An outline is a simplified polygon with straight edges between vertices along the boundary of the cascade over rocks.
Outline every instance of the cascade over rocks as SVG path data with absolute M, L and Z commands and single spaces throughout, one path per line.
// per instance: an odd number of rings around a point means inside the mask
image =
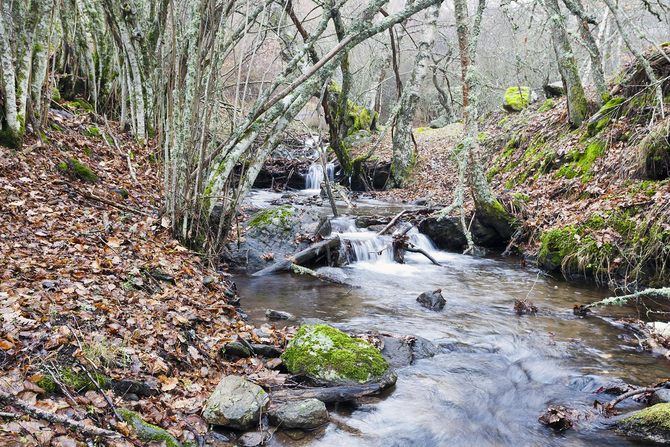
M 259 386 L 239 376 L 231 375 L 223 377 L 207 401 L 203 410 L 203 417 L 209 424 L 219 425 L 241 430 L 249 429 L 257 424 L 261 413 L 265 408 L 269 400 L 267 393 Z

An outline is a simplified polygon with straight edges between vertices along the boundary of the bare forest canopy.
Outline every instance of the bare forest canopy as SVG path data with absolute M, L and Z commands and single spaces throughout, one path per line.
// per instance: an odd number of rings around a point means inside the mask
M 478 165 L 478 121 L 484 112 L 500 108 L 505 90 L 517 86 L 520 103 L 530 102 L 541 87 L 558 82 L 567 94 L 569 123 L 577 127 L 608 99 L 608 81 L 625 60 L 636 60 L 643 66 L 649 85 L 658 90 L 658 104 L 664 117 L 662 79 L 658 79 L 643 56 L 645 49 L 670 41 L 670 6 L 666 0 L 544 0 L 479 2 L 427 0 L 402 1 L 294 0 L 0 0 L 1 144 L 19 148 L 26 133 L 41 136 L 48 125 L 48 110 L 68 104 L 86 108 L 101 120 L 120 120 L 140 143 L 156 142 L 156 156 L 162 160 L 165 212 L 176 235 L 189 244 L 217 251 L 226 238 L 241 200 L 251 188 L 264 162 L 293 126 L 328 135 L 329 145 L 346 174 L 354 176 L 371 153 L 353 158 L 348 137 L 363 128 L 380 130 L 380 137 L 390 128 L 393 141 L 392 186 L 402 186 L 415 161 L 412 128 L 440 118 L 444 124 L 463 120 L 466 131 L 457 156 L 460 184 L 447 213 L 460 208 L 469 190 L 479 210 L 497 219 L 502 233 L 509 222 Z M 217 219 L 211 226 L 215 204 Z

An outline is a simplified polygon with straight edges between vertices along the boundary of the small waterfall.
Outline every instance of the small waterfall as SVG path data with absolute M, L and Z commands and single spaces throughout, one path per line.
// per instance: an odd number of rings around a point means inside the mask
M 309 168 L 307 173 L 305 176 L 305 190 L 320 190 L 321 186 L 321 183 L 324 179 L 324 175 L 323 166 L 319 163 L 313 163 Z M 335 168 L 333 163 L 326 163 L 326 174 L 331 182 L 334 180 L 334 172 Z
M 346 241 L 351 247 L 349 254 L 352 258 L 349 262 L 362 262 L 380 264 L 394 264 L 392 248 L 391 249 L 392 237 L 389 235 L 379 236 L 374 232 L 356 227 L 354 218 L 349 217 L 340 217 L 331 221 L 332 228 L 334 234 L 338 234 L 342 240 Z M 416 228 L 412 228 L 408 233 L 409 241 L 415 246 L 422 249 L 435 257 L 439 252 L 434 245 L 430 238 L 425 235 L 420 233 Z M 407 257 L 412 259 L 412 262 L 422 263 L 429 262 L 423 255 L 419 254 L 407 253 Z

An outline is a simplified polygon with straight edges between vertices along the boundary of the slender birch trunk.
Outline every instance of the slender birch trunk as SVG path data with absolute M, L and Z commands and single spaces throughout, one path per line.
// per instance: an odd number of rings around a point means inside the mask
M 435 34 L 441 3 L 437 3 L 426 10 L 426 22 L 421 40 L 418 46 L 418 50 L 411 73 L 410 78 L 404 86 L 400 102 L 400 108 L 392 141 L 393 145 L 393 155 L 391 167 L 391 185 L 397 187 L 403 187 L 416 161 L 416 154 L 412 132 L 412 126 L 420 95 L 420 90 L 427 73 L 432 50 L 435 40 Z
M 549 20 L 551 31 L 553 45 L 564 88 L 566 93 L 568 109 L 568 118 L 571 125 L 577 128 L 588 117 L 588 105 L 582 83 L 579 74 L 577 63 L 571 46 L 566 28 L 565 19 L 561 11 L 557 0 L 545 0 L 545 5 Z

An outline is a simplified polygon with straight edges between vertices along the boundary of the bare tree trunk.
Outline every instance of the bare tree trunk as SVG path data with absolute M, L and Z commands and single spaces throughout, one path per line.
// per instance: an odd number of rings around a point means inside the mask
M 16 75 L 15 67 L 13 59 L 13 52 L 10 46 L 10 34 L 12 27 L 11 22 L 6 22 L 7 13 L 2 2 L 0 6 L 3 10 L 0 10 L 0 62 L 2 78 L 2 91 L 4 95 L 4 115 L 2 118 L 2 130 L 0 134 L 0 144 L 14 148 L 20 147 L 23 131 L 22 125 L 19 120 L 17 108 Z
M 416 156 L 412 133 L 412 126 L 420 95 L 420 89 L 427 73 L 435 38 L 435 33 L 440 10 L 440 3 L 429 7 L 426 11 L 426 22 L 423 33 L 410 77 L 404 87 L 400 101 L 400 108 L 393 137 L 393 155 L 391 167 L 391 181 L 393 187 L 403 187 L 416 160 Z
M 563 2 L 570 11 L 579 21 L 578 27 L 580 36 L 584 45 L 589 53 L 589 57 L 591 73 L 598 97 L 598 102 L 601 104 L 608 94 L 607 86 L 605 81 L 604 72 L 602 64 L 602 56 L 595 38 L 591 32 L 590 25 L 597 25 L 596 19 L 587 14 L 582 4 L 581 0 L 563 0 Z
M 577 63 L 570 43 L 568 34 L 566 30 L 565 19 L 562 14 L 557 0 L 545 0 L 545 5 L 549 19 L 551 30 L 553 45 L 559 69 L 566 94 L 568 107 L 568 118 L 571 125 L 577 128 L 588 117 L 588 105 L 582 83 L 579 74 Z

